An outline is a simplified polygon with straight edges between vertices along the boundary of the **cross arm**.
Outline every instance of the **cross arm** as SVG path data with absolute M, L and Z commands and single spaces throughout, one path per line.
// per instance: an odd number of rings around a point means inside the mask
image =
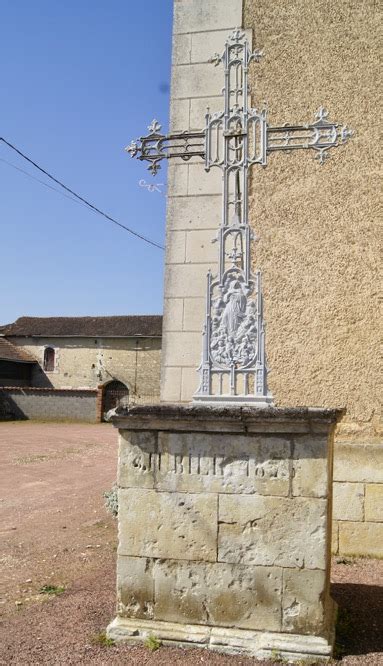
M 279 150 L 312 149 L 317 151 L 316 159 L 322 164 L 329 156 L 327 152 L 330 148 L 344 144 L 353 134 L 352 130 L 339 123 L 331 122 L 327 120 L 328 113 L 322 106 L 315 114 L 317 120 L 311 124 L 272 126 L 267 126 L 267 143 L 266 148 L 267 152 L 271 152 Z
M 171 158 L 178 157 L 186 161 L 193 157 L 205 158 L 205 131 L 201 131 L 164 134 L 160 133 L 161 125 L 155 120 L 148 126 L 149 134 L 136 140 L 131 142 L 125 149 L 132 157 L 136 157 L 140 160 L 149 162 L 148 169 L 154 176 L 160 168 L 160 161 L 165 158 Z

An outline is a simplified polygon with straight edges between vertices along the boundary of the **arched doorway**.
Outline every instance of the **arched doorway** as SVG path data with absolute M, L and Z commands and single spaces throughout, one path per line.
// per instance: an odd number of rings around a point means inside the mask
M 104 386 L 103 391 L 103 409 L 102 407 L 103 420 L 105 420 L 106 415 L 110 410 L 115 408 L 120 405 L 128 405 L 129 397 L 129 390 L 127 386 L 121 382 L 117 380 L 113 380 Z

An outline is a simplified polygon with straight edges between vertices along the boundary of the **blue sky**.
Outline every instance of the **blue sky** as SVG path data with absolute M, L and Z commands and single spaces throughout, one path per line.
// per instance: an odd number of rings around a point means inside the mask
M 149 192 L 139 181 L 166 183 L 166 165 L 153 180 L 142 163 L 132 159 L 122 150 L 131 140 L 147 132 L 147 126 L 155 116 L 167 131 L 169 95 L 172 14 L 172 0 L 143 0 L 139 3 L 126 0 L 1 0 L 1 34 L 0 49 L 1 75 L 0 134 L 79 194 L 126 225 L 162 244 L 164 240 L 165 212 L 165 193 Z M 80 205 L 43 186 L 6 164 L 4 160 L 53 185 L 0 141 L 0 221 L 1 227 L 0 296 L 0 323 L 9 323 L 21 315 L 38 316 L 100 315 L 161 313 L 162 309 L 163 251 L 146 244 Z

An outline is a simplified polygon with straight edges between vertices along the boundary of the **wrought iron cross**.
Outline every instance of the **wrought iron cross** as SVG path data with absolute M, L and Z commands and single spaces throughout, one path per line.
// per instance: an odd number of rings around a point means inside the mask
M 194 156 L 204 159 L 206 172 L 215 167 L 222 169 L 223 187 L 223 212 L 218 234 L 218 273 L 214 277 L 209 270 L 207 277 L 207 294 L 199 388 L 194 397 L 195 400 L 270 404 L 273 400 L 267 388 L 267 370 L 260 270 L 252 275 L 250 248 L 254 237 L 248 221 L 248 187 L 249 167 L 256 164 L 267 166 L 267 157 L 270 152 L 281 150 L 311 149 L 321 165 L 328 156 L 329 149 L 344 144 L 353 133 L 345 126 L 328 120 L 328 112 L 322 106 L 315 115 L 316 120 L 310 124 L 270 126 L 267 121 L 267 111 L 249 107 L 248 66 L 253 60 L 258 62 L 263 53 L 259 50 L 251 51 L 245 33 L 237 28 L 228 38 L 222 55 L 216 54 L 211 61 L 216 65 L 222 63 L 224 67 L 224 111 L 206 115 L 205 130 L 161 135 L 161 125 L 155 120 L 150 124 L 148 135 L 132 142 L 126 149 L 132 156 L 150 163 L 148 169 L 155 176 L 163 159 L 177 157 L 187 161 Z

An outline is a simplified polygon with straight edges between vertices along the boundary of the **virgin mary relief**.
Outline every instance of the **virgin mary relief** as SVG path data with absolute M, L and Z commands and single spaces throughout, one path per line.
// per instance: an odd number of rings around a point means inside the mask
M 231 367 L 234 363 L 236 367 L 244 367 L 255 360 L 257 351 L 257 334 L 256 301 L 248 299 L 252 288 L 245 284 L 242 276 L 235 276 L 231 274 L 226 276 L 221 293 L 213 302 L 212 313 L 211 348 L 212 360 L 221 367 Z

